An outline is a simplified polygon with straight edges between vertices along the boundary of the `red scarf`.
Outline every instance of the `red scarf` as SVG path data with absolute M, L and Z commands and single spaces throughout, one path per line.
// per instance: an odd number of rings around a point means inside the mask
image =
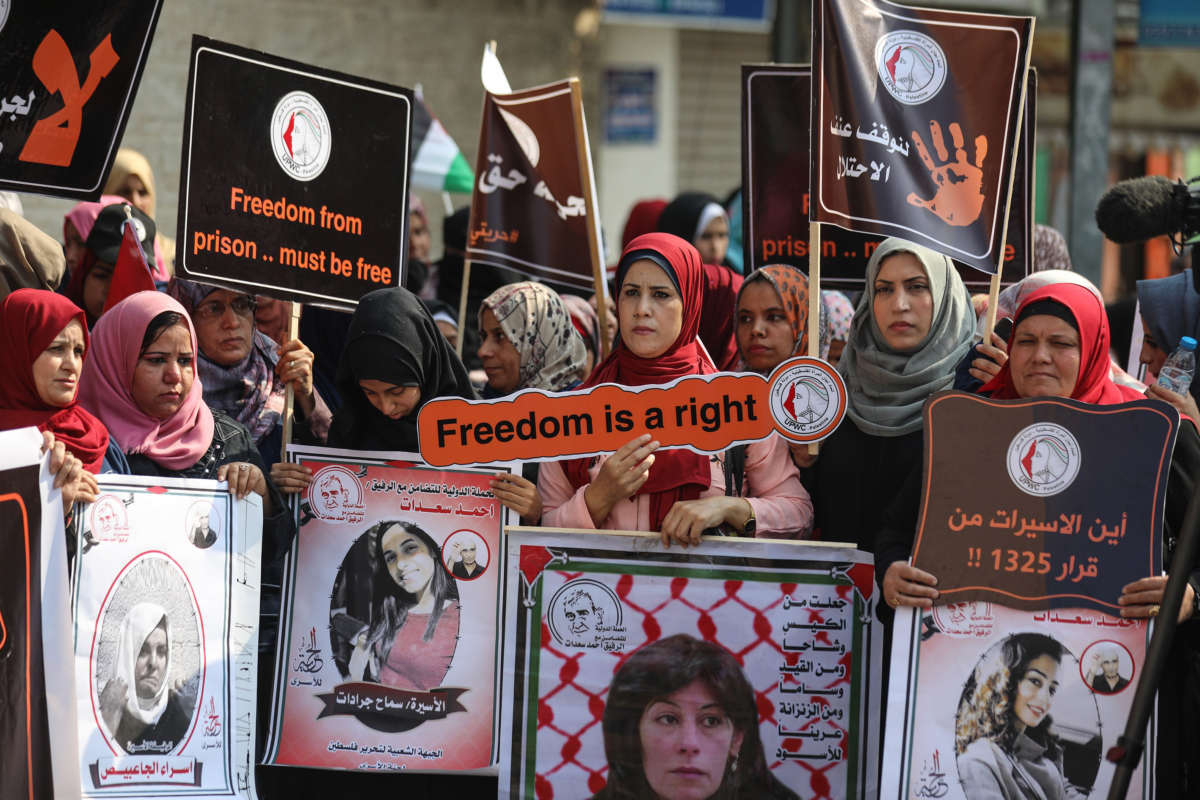
M 704 294 L 705 277 L 699 254 L 691 244 L 671 234 L 653 233 L 636 237 L 626 247 L 618 266 L 618 299 L 621 284 L 631 264 L 646 257 L 648 251 L 667 263 L 678 286 L 683 304 L 681 331 L 666 352 L 654 359 L 644 359 L 633 354 L 619 337 L 612 353 L 594 369 L 589 378 L 578 388 L 587 388 L 606 382 L 627 386 L 660 385 L 684 376 L 716 373 L 716 369 L 697 341 Z M 647 480 L 635 494 L 650 496 L 651 526 L 657 532 L 670 509 L 677 501 L 697 499 L 711 484 L 710 457 L 686 450 L 657 451 Z M 589 468 L 595 460 L 575 459 L 564 464 L 565 475 L 577 489 L 590 482 Z
M 32 426 L 44 431 L 50 431 L 90 472 L 99 473 L 108 446 L 109 432 L 98 419 L 78 405 L 75 399 L 66 407 L 49 406 L 39 397 L 32 373 L 32 364 L 72 320 L 78 320 L 83 328 L 85 352 L 89 342 L 85 314 L 67 298 L 47 290 L 21 289 L 10 293 L 0 305 L 0 328 L 8 344 L 0 350 L 0 374 L 5 377 L 0 383 L 0 431 Z
M 1035 291 L 1025 298 L 1013 318 L 1020 320 L 1022 311 L 1031 304 L 1046 299 L 1054 300 L 1067 308 L 1075 319 L 1079 330 L 1081 352 L 1079 373 L 1070 398 L 1083 402 L 1102 405 L 1116 404 L 1145 398 L 1142 394 L 1131 388 L 1118 385 L 1110 379 L 1110 333 L 1106 314 L 1100 300 L 1092 290 L 1077 284 L 1060 283 L 1049 285 Z M 988 394 L 997 399 L 1012 399 L 1020 397 L 1012 380 L 1009 363 L 1007 361 L 999 373 L 978 391 L 982 394 Z M 1014 338 L 1020 323 L 1010 333 L 1008 348 L 1011 353 Z

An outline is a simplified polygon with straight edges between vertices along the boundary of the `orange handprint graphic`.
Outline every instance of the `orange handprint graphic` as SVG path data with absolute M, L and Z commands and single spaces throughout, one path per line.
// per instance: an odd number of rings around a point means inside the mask
M 976 154 L 974 164 L 968 161 L 961 128 L 958 123 L 951 123 L 949 128 L 955 150 L 954 161 L 950 162 L 941 127 L 937 121 L 930 121 L 931 140 L 938 157 L 940 166 L 934 162 L 918 131 L 912 131 L 913 140 L 920 156 L 936 186 L 936 192 L 932 199 L 925 200 L 912 193 L 907 196 L 907 203 L 928 209 L 949 225 L 960 227 L 971 225 L 979 218 L 985 197 L 982 191 L 982 167 L 986 157 L 988 144 L 986 136 L 980 135 L 975 138 Z

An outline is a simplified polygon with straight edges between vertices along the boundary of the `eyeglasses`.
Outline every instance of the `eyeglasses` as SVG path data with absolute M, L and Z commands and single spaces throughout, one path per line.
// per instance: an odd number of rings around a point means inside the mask
M 252 296 L 241 296 L 234 299 L 228 304 L 215 300 L 205 302 L 196 307 L 194 315 L 198 320 L 211 321 L 223 317 L 228 308 L 232 308 L 235 314 L 242 317 L 252 317 L 257 307 L 257 301 Z

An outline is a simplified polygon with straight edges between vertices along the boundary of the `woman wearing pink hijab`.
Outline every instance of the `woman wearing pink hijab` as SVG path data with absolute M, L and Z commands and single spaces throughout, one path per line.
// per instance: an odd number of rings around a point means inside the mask
M 197 338 L 189 316 L 179 302 L 160 292 L 143 291 L 126 298 L 103 315 L 92 331 L 90 356 L 81 372 L 79 403 L 106 424 L 112 437 L 126 455 L 132 474 L 226 480 L 232 493 L 241 498 L 252 491 L 262 496 L 266 526 L 275 516 L 285 516 L 281 497 L 267 479 L 259 454 L 246 428 L 221 412 L 213 412 L 203 403 L 201 383 L 196 373 Z
M 101 195 L 99 202 L 82 202 L 77 204 L 64 216 L 63 229 L 63 244 L 68 270 L 73 275 L 79 268 L 86 252 L 86 241 L 102 208 L 108 205 L 126 202 L 120 195 Z

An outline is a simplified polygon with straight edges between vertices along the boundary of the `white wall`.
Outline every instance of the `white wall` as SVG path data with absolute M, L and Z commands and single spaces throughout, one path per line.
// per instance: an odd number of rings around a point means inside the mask
M 589 127 L 593 129 L 592 145 L 597 175 L 597 190 L 607 252 L 607 263 L 613 264 L 619 256 L 621 234 L 630 209 L 638 200 L 655 197 L 671 198 L 677 192 L 677 172 L 679 53 L 679 30 L 669 27 L 604 24 L 600 31 L 597 76 L 603 82 L 603 70 L 611 68 L 652 68 L 656 71 L 655 102 L 657 125 L 655 141 L 645 144 L 608 144 L 603 141 L 603 105 L 589 109 Z M 604 102 L 602 89 L 597 100 Z

